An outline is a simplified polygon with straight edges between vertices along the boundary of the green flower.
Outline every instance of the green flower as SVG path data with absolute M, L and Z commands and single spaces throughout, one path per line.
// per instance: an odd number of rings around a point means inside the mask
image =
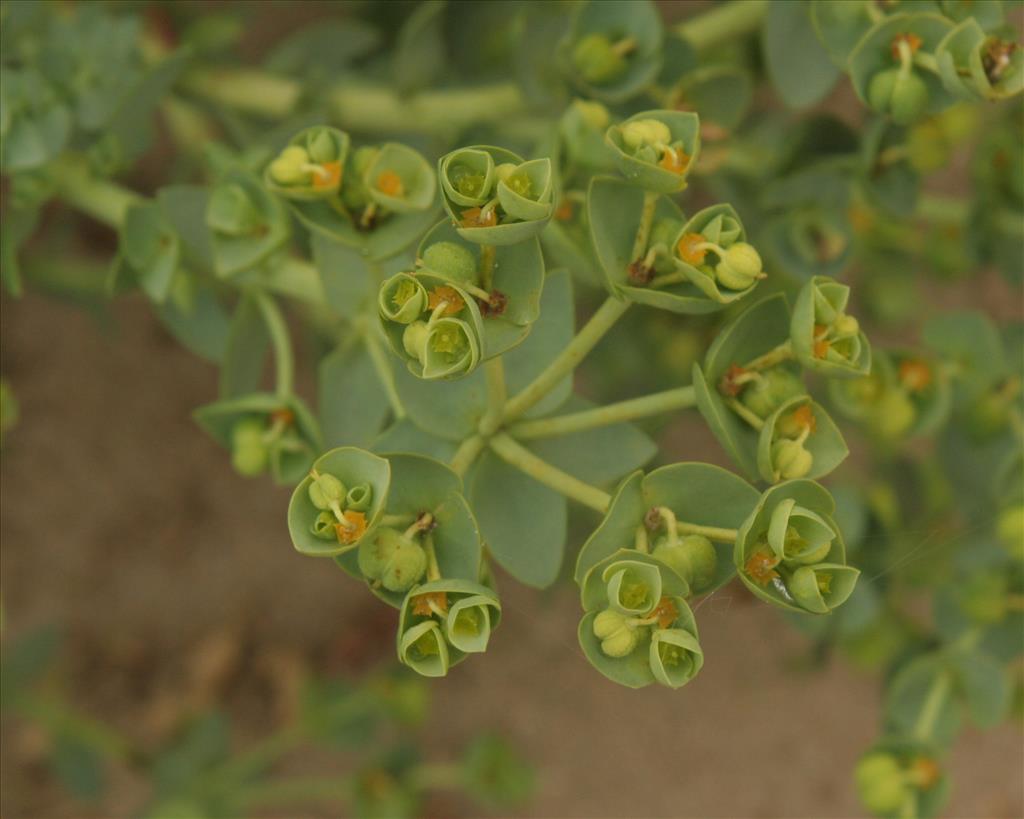
M 807 368 L 829 376 L 848 378 L 867 374 L 871 366 L 871 348 L 856 319 L 845 312 L 849 298 L 849 287 L 824 276 L 815 276 L 802 287 L 793 310 L 790 328 L 792 346 L 798 361 Z
M 683 628 L 655 629 L 651 637 L 649 652 L 650 667 L 655 678 L 661 684 L 671 688 L 679 688 L 689 682 L 700 670 L 703 664 L 703 653 L 696 635 Z
M 290 199 L 301 200 L 312 200 L 328 198 L 337 195 L 341 187 L 349 151 L 350 141 L 348 134 L 337 129 L 326 126 L 314 126 L 301 131 L 290 139 L 288 145 L 268 164 L 264 173 L 264 183 L 273 192 Z
M 399 660 L 423 676 L 432 677 L 441 677 L 447 674 L 450 664 L 449 650 L 440 627 L 435 621 L 425 621 L 417 624 L 401 634 L 399 645 Z
M 665 563 L 687 581 L 694 593 L 699 593 L 711 585 L 715 577 L 717 566 L 717 552 L 709 539 L 700 535 L 688 535 L 673 542 L 667 537 L 660 538 L 652 553 L 653 557 Z
M 631 616 L 612 609 L 607 609 L 598 613 L 593 622 L 593 633 L 601 642 L 601 649 L 603 653 L 612 658 L 620 658 L 631 654 L 638 644 L 640 636 Z

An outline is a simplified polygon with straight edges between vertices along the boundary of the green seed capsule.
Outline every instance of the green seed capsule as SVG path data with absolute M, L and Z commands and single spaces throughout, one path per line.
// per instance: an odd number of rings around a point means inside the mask
M 433 243 L 423 253 L 423 263 L 425 268 L 444 277 L 457 282 L 475 284 L 477 277 L 477 261 L 472 252 L 464 246 L 453 242 L 446 241 Z
M 799 441 L 788 439 L 777 440 L 772 445 L 771 452 L 772 462 L 775 470 L 782 479 L 786 480 L 804 477 L 809 473 L 813 465 L 813 456 Z
M 308 165 L 310 161 L 309 156 L 305 150 L 299 146 L 289 146 L 284 149 L 278 157 L 270 164 L 270 174 L 274 181 L 283 185 L 303 184 L 309 180 L 310 172 L 302 167 Z
M 652 552 L 653 557 L 665 563 L 687 581 L 695 594 L 709 587 L 714 580 L 717 564 L 717 552 L 709 539 L 699 535 L 689 535 L 682 538 L 672 546 L 662 537 Z
M 855 778 L 859 795 L 865 806 L 873 813 L 880 815 L 890 815 L 898 812 L 906 799 L 908 786 L 905 774 L 896 758 L 890 754 L 879 752 L 864 756 L 858 764 L 855 773 Z
M 750 382 L 744 387 L 740 397 L 741 403 L 761 418 L 766 418 L 785 402 L 792 398 L 806 393 L 806 389 L 800 377 L 785 367 L 775 367 L 762 372 L 759 378 Z
M 310 483 L 308 490 L 308 495 L 315 508 L 322 510 L 329 510 L 332 504 L 338 504 L 345 498 L 346 488 L 335 476 L 328 474 L 321 474 Z
M 630 625 L 628 616 L 614 610 L 608 609 L 598 613 L 593 622 L 593 630 L 596 637 L 601 640 L 601 651 L 610 657 L 617 658 L 628 656 L 635 649 L 639 641 L 639 636 L 635 627 Z
M 422 578 L 426 571 L 427 561 L 424 549 L 417 543 L 395 529 L 381 528 L 361 542 L 358 550 L 357 559 L 360 570 L 367 579 L 380 581 L 384 588 L 390 591 L 401 592 L 407 591 Z
M 615 52 L 610 39 L 604 34 L 594 33 L 585 36 L 578 41 L 573 49 L 572 58 L 573 65 L 582 78 L 589 83 L 601 84 L 610 82 L 620 76 L 626 69 L 626 60 Z
M 751 245 L 745 242 L 737 242 L 725 249 L 724 254 L 715 269 L 717 280 L 725 287 L 736 290 L 742 290 L 751 286 L 762 273 L 762 261 L 756 249 Z
M 268 464 L 268 451 L 263 439 L 265 432 L 264 424 L 260 420 L 250 418 L 237 423 L 232 431 L 232 464 L 236 471 L 243 476 L 250 477 L 265 472 Z
M 888 439 L 895 439 L 903 436 L 916 420 L 917 411 L 913 402 L 902 389 L 894 388 L 885 391 L 872 409 L 869 418 L 870 427 L 878 436 Z
M 902 125 L 908 124 L 923 114 L 929 102 L 929 92 L 926 83 L 914 71 L 904 72 L 897 67 L 878 72 L 871 80 L 867 93 L 869 104 L 876 110 L 889 114 L 896 123 Z

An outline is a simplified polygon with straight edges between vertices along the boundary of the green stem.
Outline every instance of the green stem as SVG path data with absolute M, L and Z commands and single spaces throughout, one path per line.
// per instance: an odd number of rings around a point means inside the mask
M 186 90 L 218 106 L 236 109 L 241 112 L 263 116 L 272 119 L 281 119 L 292 113 L 302 94 L 301 84 L 287 77 L 281 77 L 256 68 L 233 67 L 196 69 L 187 73 L 181 80 L 181 86 Z
M 487 388 L 487 411 L 481 419 L 479 426 L 479 433 L 486 438 L 495 433 L 501 424 L 502 414 L 507 398 L 507 388 L 502 359 L 498 357 L 487 361 L 484 366 Z
M 768 0 L 734 0 L 715 7 L 709 11 L 695 16 L 676 25 L 675 32 L 678 36 L 689 41 L 698 51 L 706 52 L 727 44 L 751 32 L 760 25 L 768 7 Z
M 735 543 L 738 536 L 738 530 L 716 527 L 705 526 L 678 521 L 676 523 L 676 533 L 684 535 L 698 535 L 703 536 L 711 540 L 726 543 Z
M 480 280 L 482 285 L 482 289 L 487 292 L 485 298 L 489 298 L 493 285 L 493 272 L 496 256 L 496 248 L 491 245 L 481 245 L 480 268 Z
M 558 469 L 535 455 L 506 434 L 501 433 L 490 439 L 490 447 L 501 458 L 544 485 L 582 504 L 602 513 L 607 509 L 611 499 L 609 494 Z
M 424 548 L 427 559 L 427 567 L 426 576 L 428 581 L 434 581 L 438 580 L 442 577 L 437 558 L 432 536 L 427 534 L 424 539 Z
M 760 431 L 764 426 L 764 421 L 752 411 L 735 398 L 729 398 L 724 401 L 729 408 L 755 430 Z
M 100 222 L 116 229 L 123 223 L 127 209 L 134 204 L 139 204 L 145 201 L 144 197 L 113 183 L 93 177 L 89 172 L 85 162 L 71 157 L 64 157 L 53 164 L 52 169 L 57 195 L 67 203 Z
M 659 195 L 657 192 L 645 191 L 640 221 L 635 238 L 630 259 L 631 263 L 642 259 L 646 251 L 652 226 Z
M 667 412 L 690 408 L 695 405 L 695 395 L 693 386 L 688 386 L 669 390 L 588 410 L 536 420 L 521 421 L 511 426 L 508 431 L 514 437 L 521 440 L 557 436 L 633 420 Z
M 912 736 L 919 741 L 926 742 L 930 740 L 943 705 L 952 688 L 952 675 L 948 672 L 944 671 L 937 676 L 931 685 L 925 699 L 924 703 L 912 730 Z
M 276 395 L 285 399 L 293 394 L 293 355 L 287 327 L 276 301 L 265 293 L 257 291 L 254 296 L 270 336 L 274 355 L 276 379 Z
M 409 514 L 386 514 L 381 517 L 379 526 L 389 528 L 404 528 L 416 522 L 416 516 Z
M 479 455 L 486 443 L 485 439 L 479 435 L 473 435 L 462 442 L 450 461 L 449 465 L 460 477 L 463 476 Z
M 742 365 L 742 369 L 747 370 L 754 370 L 765 369 L 793 358 L 793 350 L 791 340 L 788 339 L 768 352 Z
M 406 412 L 396 389 L 393 370 L 391 364 L 383 350 L 377 335 L 381 331 L 375 322 L 371 325 L 364 328 L 363 336 L 367 350 L 377 376 L 384 389 L 396 420 L 400 420 L 406 417 Z
M 293 726 L 279 732 L 255 744 L 249 748 L 235 755 L 222 765 L 208 772 L 208 776 L 216 781 L 229 783 L 243 781 L 262 772 L 279 759 L 302 745 L 306 740 L 306 734 L 301 726 Z
M 506 403 L 503 419 L 506 423 L 518 418 L 537 403 L 567 375 L 576 367 L 605 334 L 628 309 L 630 302 L 610 296 L 556 358 L 528 385 Z
M 940 71 L 938 65 L 935 55 L 930 53 L 924 52 L 920 50 L 913 54 L 912 61 L 914 65 L 936 75 L 940 75 Z

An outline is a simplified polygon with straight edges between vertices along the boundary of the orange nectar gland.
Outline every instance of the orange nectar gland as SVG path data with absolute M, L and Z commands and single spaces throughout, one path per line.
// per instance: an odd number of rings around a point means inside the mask
M 802 429 L 807 429 L 811 432 L 816 431 L 816 419 L 810 405 L 804 404 L 794 411 L 790 417 L 792 423 Z
M 941 776 L 941 772 L 939 767 L 933 759 L 925 757 L 918 757 L 910 764 L 911 777 L 918 786 L 924 789 L 930 788 L 936 784 Z
M 396 198 L 400 198 L 404 196 L 404 186 L 401 179 L 398 174 L 390 170 L 386 170 L 379 174 L 376 181 L 376 186 L 379 191 L 387 196 Z
M 900 44 L 904 42 L 908 45 L 911 54 L 915 53 L 923 43 L 922 39 L 917 35 L 909 32 L 897 34 L 893 40 L 890 47 L 891 53 L 894 59 L 900 60 Z
M 269 418 L 274 423 L 279 423 L 284 426 L 290 426 L 294 420 L 294 413 L 292 410 L 285 408 L 281 408 L 271 412 Z
M 908 359 L 899 364 L 899 379 L 906 388 L 913 392 L 917 392 L 926 389 L 932 381 L 932 373 L 928 364 L 920 360 Z
M 765 550 L 758 550 L 752 554 L 745 564 L 744 569 L 748 576 L 760 585 L 765 586 L 780 575 L 774 569 L 780 561 L 776 556 Z
M 428 308 L 434 310 L 443 303 L 447 303 L 441 315 L 446 316 L 454 315 L 460 312 L 464 306 L 464 302 L 460 295 L 454 288 L 447 286 L 440 286 L 432 290 L 428 295 Z
M 570 220 L 573 218 L 574 210 L 571 200 L 567 199 L 563 199 L 560 203 L 555 211 L 554 216 L 556 220 L 565 222 Z
M 673 173 L 680 175 L 685 172 L 690 162 L 690 158 L 686 153 L 681 150 L 673 149 L 668 149 L 663 152 L 662 157 L 659 163 L 660 167 Z
M 706 250 L 698 246 L 707 241 L 701 233 L 690 233 L 684 235 L 679 241 L 677 245 L 677 251 L 680 258 L 685 262 L 695 266 L 703 263 L 706 254 Z
M 336 189 L 341 181 L 342 169 L 341 162 L 334 161 L 321 164 L 319 167 L 325 171 L 325 174 L 314 173 L 312 179 L 312 186 L 315 190 Z
M 828 327 L 824 325 L 816 325 L 814 327 L 814 335 L 813 354 L 815 358 L 821 359 L 825 358 L 832 344 L 825 337 L 828 331 Z
M 678 611 L 673 601 L 667 597 L 662 597 L 657 606 L 653 612 L 653 616 L 657 618 L 656 622 L 659 628 L 665 629 L 670 627 L 678 617 Z
M 344 523 L 340 522 L 335 525 L 335 531 L 337 539 L 341 543 L 347 545 L 353 544 L 361 538 L 366 531 L 367 526 L 365 514 L 361 512 L 349 511 L 343 512 Z
M 413 605 L 413 614 L 419 616 L 431 616 L 434 612 L 434 608 L 442 612 L 447 612 L 448 608 L 448 604 L 447 597 L 445 592 L 432 592 L 415 596 L 412 601 Z
M 739 377 L 745 374 L 747 370 L 741 366 L 736 364 L 731 364 L 720 380 L 720 391 L 724 394 L 730 397 L 737 397 L 743 389 L 745 384 L 738 381 Z
M 480 207 L 476 207 L 462 211 L 462 219 L 459 226 L 466 228 L 483 227 L 488 227 L 496 225 L 497 221 L 496 212 L 492 209 L 488 210 L 485 215 Z

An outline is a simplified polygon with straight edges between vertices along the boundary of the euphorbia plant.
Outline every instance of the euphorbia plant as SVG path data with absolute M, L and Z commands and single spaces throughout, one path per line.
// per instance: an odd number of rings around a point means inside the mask
M 939 757 L 955 730 L 960 700 L 982 725 L 1004 716 L 1021 598 L 1021 425 L 1020 334 L 973 313 L 938 316 L 915 332 L 915 294 L 906 272 L 922 261 L 949 277 L 980 261 L 1001 265 L 1020 286 L 1020 118 L 989 116 L 974 158 L 974 202 L 928 197 L 921 180 L 967 143 L 978 114 L 959 100 L 1002 100 L 1021 91 L 1021 62 L 999 3 L 725 2 L 667 28 L 653 3 L 604 2 L 513 4 L 499 25 L 479 5 L 422 5 L 386 50 L 373 29 L 356 26 L 346 55 L 317 53 L 312 32 L 296 34 L 275 56 L 287 75 L 208 65 L 202 48 L 173 50 L 153 33 L 125 57 L 125 74 L 106 107 L 86 104 L 97 93 L 34 61 L 37 44 L 63 42 L 65 23 L 17 4 L 6 22 L 2 167 L 11 178 L 11 212 L 5 223 L 5 281 L 21 288 L 14 252 L 52 194 L 119 230 L 118 253 L 107 282 L 113 292 L 138 287 L 180 341 L 221 366 L 221 396 L 195 414 L 244 476 L 265 473 L 294 488 L 286 523 L 299 553 L 328 558 L 396 610 L 396 657 L 411 670 L 434 678 L 501 638 L 502 607 L 494 567 L 532 587 L 554 584 L 566 563 L 568 501 L 595 513 L 575 559 L 582 654 L 599 673 L 621 685 L 683 687 L 709 662 L 698 640 L 699 601 L 734 580 L 814 634 L 889 666 L 885 734 L 856 769 L 864 804 L 880 814 L 921 815 L 940 809 L 946 781 Z M 939 519 L 951 531 L 974 524 L 990 542 L 984 557 L 961 557 L 964 581 L 936 594 L 934 624 L 913 624 L 901 563 L 887 564 L 881 543 L 900 547 L 914 526 Z M 198 176 L 143 197 L 104 178 L 137 153 L 123 123 L 129 103 L 159 104 L 171 134 L 203 166 Z M 645 468 L 659 450 L 637 422 L 687 411 L 702 419 L 734 469 L 687 461 Z M 857 127 L 819 112 L 784 119 L 752 100 L 755 83 L 765 77 L 786 107 L 803 110 L 821 100 L 844 71 L 865 108 Z M 318 375 L 316 409 L 298 396 L 285 299 L 302 320 Z M 641 383 L 644 393 L 595 404 L 573 389 L 572 374 L 582 365 L 592 381 Z M 958 465 L 973 463 L 999 479 L 970 482 L 971 503 L 953 513 L 933 498 L 961 490 Z M 853 485 L 826 485 L 851 450 L 873 463 Z M 900 343 L 874 347 L 863 328 L 895 324 Z M 487 30 L 508 48 L 478 48 L 466 32 Z M 316 68 L 320 59 L 348 69 L 333 87 Z M 367 80 L 390 60 L 397 90 Z M 939 439 L 925 456 L 902 444 L 924 435 Z M 276 365 L 272 389 L 261 378 L 268 348 Z M 97 57 L 84 46 L 70 57 L 86 64 Z M 219 121 L 226 140 L 207 144 Z M 925 486 L 911 504 L 898 493 Z

